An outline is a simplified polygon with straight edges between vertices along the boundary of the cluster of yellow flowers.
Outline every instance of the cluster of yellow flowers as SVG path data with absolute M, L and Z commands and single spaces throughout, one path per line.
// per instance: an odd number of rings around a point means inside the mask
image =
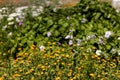
M 78 53 L 76 57 L 75 55 L 76 55 L 73 51 L 72 48 L 64 45 L 62 47 L 58 46 L 57 46 L 55 42 L 51 43 L 52 42 L 48 42 L 46 47 L 44 51 L 40 51 L 35 45 L 31 45 L 30 49 L 31 50 L 23 53 L 19 53 L 17 56 L 17 58 L 15 61 L 11 56 L 9 63 L 6 59 L 2 62 L 0 62 L 1 66 L 0 67 L 0 80 L 11 79 L 27 79 L 36 80 L 47 79 L 60 80 L 65 79 L 74 80 L 89 79 L 89 78 L 93 79 L 110 80 L 111 78 L 120 79 L 120 73 L 119 66 L 120 62 L 119 57 L 115 57 L 114 59 L 110 58 L 103 58 L 99 56 L 94 53 L 86 53 L 84 52 Z M 85 51 L 86 49 L 87 48 L 81 47 L 79 47 L 79 49 Z M 21 50 L 20 48 L 19 50 Z

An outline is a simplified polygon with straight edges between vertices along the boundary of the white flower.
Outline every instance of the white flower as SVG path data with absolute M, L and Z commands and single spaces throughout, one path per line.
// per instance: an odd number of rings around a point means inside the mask
M 120 55 L 120 50 L 116 51 L 118 52 L 118 55 Z
M 113 48 L 112 48 L 110 52 L 113 54 L 117 53 L 117 49 Z
M 73 41 L 71 40 L 70 39 L 68 44 L 71 45 L 73 44 Z
M 2 9 L 0 9 L 0 13 L 2 13 Z
M 118 9 L 120 6 L 120 0 L 112 0 L 112 6 L 116 9 Z
M 3 26 L 2 30 L 4 30 L 9 26 L 6 25 L 4 26 Z
M 77 39 L 77 46 L 80 46 L 81 42 L 81 40 L 79 39 Z
M 37 10 L 38 12 L 42 12 L 43 11 L 43 7 L 41 6 L 39 6 Z
M 105 38 L 110 38 L 110 36 L 114 33 L 111 31 L 106 31 L 105 34 Z
M 86 39 L 88 40 L 92 39 L 91 38 L 90 34 L 89 37 L 88 35 Z
M 2 10 L 8 10 L 8 8 L 4 7 L 3 6 Z
M 12 32 L 10 32 L 9 34 L 8 32 L 8 37 L 12 36 Z
M 45 47 L 44 46 L 40 46 L 39 49 L 42 51 L 44 51 Z
M 70 16 L 67 16 L 67 20 L 70 20 Z
M 101 55 L 102 51 L 100 50 L 96 50 L 95 54 L 96 53 L 99 57 Z
M 120 37 L 118 37 L 118 40 L 120 40 Z
M 34 17 L 36 17 L 40 14 L 38 12 L 34 11 L 32 11 L 32 16 Z
M 15 23 L 13 22 L 9 22 L 8 25 L 13 25 Z
M 73 39 L 73 36 L 72 35 L 68 35 L 64 38 L 67 39 Z
M 81 23 L 85 23 L 87 21 L 86 18 L 83 18 L 81 21 Z
M 17 7 L 15 10 L 15 12 L 20 12 L 21 14 L 22 10 L 27 9 L 28 9 L 28 6 L 24 6 L 22 7 Z
M 47 36 L 50 37 L 52 35 L 51 32 L 47 32 Z
M 7 21 L 11 21 L 15 19 L 12 17 L 8 17 Z
M 19 15 L 16 13 L 12 13 L 8 16 L 11 17 L 15 17 Z

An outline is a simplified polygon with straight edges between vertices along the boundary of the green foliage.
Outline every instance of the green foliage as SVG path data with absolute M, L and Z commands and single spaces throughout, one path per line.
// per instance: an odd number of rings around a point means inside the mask
M 113 48 L 118 48 L 120 47 L 117 39 L 119 36 L 119 32 L 120 14 L 115 11 L 108 3 L 100 3 L 99 1 L 83 0 L 79 4 L 74 7 L 62 9 L 53 8 L 51 7 L 47 7 L 45 8 L 43 13 L 42 13 L 37 17 L 31 17 L 29 12 L 24 21 L 22 26 L 20 26 L 16 23 L 11 26 L 7 26 L 9 27 L 4 31 L 2 31 L 2 26 L 6 24 L 6 22 L 2 23 L 2 20 L 1 23 L 1 39 L 0 41 L 4 43 L 5 44 L 0 46 L 3 47 L 1 48 L 0 53 L 5 53 L 9 52 L 6 50 L 10 50 L 11 52 L 9 53 L 14 54 L 19 53 L 18 48 L 22 48 L 24 50 L 28 50 L 30 46 L 34 44 L 35 45 L 39 46 L 44 44 L 49 41 L 52 41 L 64 43 L 68 43 L 68 40 L 64 40 L 67 35 L 73 35 L 73 41 L 75 45 L 78 38 L 82 40 L 81 46 L 85 46 L 88 47 L 93 44 L 96 43 L 99 45 L 100 49 L 104 51 L 109 53 L 109 51 Z M 113 36 L 108 39 L 104 38 L 104 35 L 106 31 L 111 31 L 115 34 Z M 103 38 L 105 44 L 99 44 L 99 38 L 101 37 L 99 36 L 103 36 L 104 40 Z M 95 35 L 97 37 L 94 39 L 87 40 L 87 37 L 91 35 Z M 8 32 L 12 32 L 13 34 L 12 36 L 8 37 L 6 36 L 10 33 Z M 50 32 L 52 35 L 49 37 L 47 37 L 47 33 Z M 2 48 L 6 48 L 4 49 L 3 50 Z M 72 33 L 71 31 L 72 29 Z

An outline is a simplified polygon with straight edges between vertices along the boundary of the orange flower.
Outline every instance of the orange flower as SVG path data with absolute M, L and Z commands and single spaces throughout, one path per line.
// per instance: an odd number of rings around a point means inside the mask
M 4 77 L 0 77 L 0 80 L 4 80 Z

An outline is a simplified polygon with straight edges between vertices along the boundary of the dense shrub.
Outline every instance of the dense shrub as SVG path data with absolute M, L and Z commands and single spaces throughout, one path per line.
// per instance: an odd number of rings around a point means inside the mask
M 106 3 L 100 3 L 99 1 L 95 0 L 96 1 L 88 0 L 81 0 L 79 4 L 74 7 L 66 8 L 63 9 L 63 8 L 58 9 L 58 8 L 45 7 L 43 13 L 42 13 L 37 17 L 32 17 L 30 16 L 30 12 L 26 12 L 29 14 L 25 17 L 27 18 L 23 21 L 21 26 L 16 23 L 12 25 L 7 27 L 5 31 L 2 30 L 2 27 L 0 27 L 1 33 L 0 38 L 1 36 L 0 41 L 2 42 L 0 46 L 1 47 L 0 51 L 2 55 L 9 55 L 8 53 L 9 51 L 7 50 L 10 50 L 10 53 L 14 55 L 19 52 L 18 48 L 22 48 L 23 51 L 29 50 L 29 47 L 34 44 L 35 45 L 38 47 L 41 45 L 44 45 L 46 42 L 51 41 L 57 42 L 62 43 L 60 44 L 66 43 L 70 45 L 73 43 L 79 46 L 85 46 L 88 48 L 92 46 L 95 46 L 99 51 L 99 49 L 103 51 L 104 52 L 110 53 L 113 48 L 118 49 L 120 48 L 119 44 L 119 40 L 118 40 L 120 32 L 119 29 L 120 18 L 120 14 L 116 12 L 114 8 L 112 8 L 110 4 Z M 1 26 L 3 26 L 8 23 L 6 22 L 4 22 L 5 20 L 4 18 L 4 21 L 2 21 L 1 22 Z M 104 36 L 106 32 L 110 33 L 110 36 L 108 33 L 108 37 Z M 12 32 L 12 35 L 10 36 L 7 35 L 11 32 Z

